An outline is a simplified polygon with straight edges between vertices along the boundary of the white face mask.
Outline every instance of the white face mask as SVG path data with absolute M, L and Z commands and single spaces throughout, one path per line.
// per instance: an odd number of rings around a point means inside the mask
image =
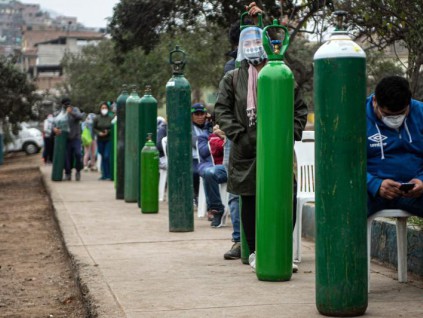
M 405 119 L 406 115 L 404 114 L 400 115 L 388 116 L 382 116 L 382 119 L 381 119 L 384 124 L 390 128 L 394 129 L 398 129 L 403 123 Z
M 247 48 L 244 48 L 244 53 L 245 57 L 250 64 L 254 65 L 258 65 L 262 63 L 266 58 L 266 54 L 262 45 L 259 46 L 255 46 Z
M 101 113 L 104 117 L 105 116 L 108 114 L 108 110 L 106 109 L 101 109 Z

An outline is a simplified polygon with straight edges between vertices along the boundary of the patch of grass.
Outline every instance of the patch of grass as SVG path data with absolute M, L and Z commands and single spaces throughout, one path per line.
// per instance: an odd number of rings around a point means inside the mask
M 419 228 L 423 230 L 423 218 L 417 217 L 418 216 L 415 216 L 408 218 L 408 224 L 410 225 L 414 225 L 419 227 L 421 227 Z

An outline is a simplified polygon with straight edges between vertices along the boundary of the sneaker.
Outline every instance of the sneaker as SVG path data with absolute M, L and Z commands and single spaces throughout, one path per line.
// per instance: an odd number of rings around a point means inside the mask
M 248 260 L 249 262 L 249 264 L 254 272 L 255 272 L 256 264 L 255 265 L 256 257 L 255 252 L 254 252 L 252 253 L 251 253 Z
M 207 211 L 207 219 L 208 221 L 212 221 L 213 219 L 213 215 L 212 211 L 208 210 L 210 211 Z
M 88 166 L 85 166 L 84 168 L 84 172 L 88 172 L 89 169 Z
M 292 271 L 293 273 L 297 273 L 299 268 L 298 269 L 298 265 L 294 263 L 292 265 Z
M 213 219 L 211 223 L 211 227 L 216 228 L 220 227 L 221 222 L 223 214 L 223 212 L 218 212 L 216 211 L 213 215 Z
M 229 251 L 224 254 L 224 259 L 228 260 L 232 260 L 239 259 L 241 256 L 241 246 L 240 242 L 235 242 Z
M 71 181 L 71 175 L 70 174 L 66 174 L 65 177 L 65 181 Z
M 207 213 L 207 217 L 208 221 L 213 221 L 214 215 L 219 213 L 219 211 L 215 210 L 208 210 Z
M 80 171 L 77 171 L 75 175 L 75 179 L 76 181 L 80 181 L 81 177 Z
M 95 166 L 93 167 L 91 167 L 91 171 L 95 172 L 98 171 L 97 167 Z

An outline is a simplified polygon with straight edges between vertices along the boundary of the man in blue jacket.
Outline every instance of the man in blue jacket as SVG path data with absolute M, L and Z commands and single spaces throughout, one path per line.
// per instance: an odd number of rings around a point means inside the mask
M 402 209 L 412 214 L 423 217 L 423 102 L 412 99 L 408 81 L 400 76 L 390 76 L 382 79 L 376 86 L 375 93 L 368 98 L 366 106 L 367 118 L 367 180 L 368 202 L 368 217 L 382 209 Z M 401 185 L 405 183 L 413 184 L 407 186 Z

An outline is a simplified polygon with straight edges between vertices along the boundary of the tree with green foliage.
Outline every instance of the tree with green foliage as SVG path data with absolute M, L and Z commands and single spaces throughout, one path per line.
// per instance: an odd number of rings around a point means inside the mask
M 339 2 L 339 7 L 345 9 L 349 14 L 350 26 L 352 30 L 356 30 L 357 36 L 363 39 L 369 43 L 375 48 L 382 50 L 401 41 L 408 50 L 408 60 L 406 72 L 411 84 L 411 88 L 414 96 L 418 98 L 423 98 L 423 91 L 418 90 L 423 87 L 420 78 L 420 70 L 423 64 L 423 2 L 420 0 L 372 0 L 360 1 L 344 0 Z
M 166 0 L 161 1 L 143 0 L 122 0 L 116 6 L 109 26 L 117 51 L 124 54 L 136 48 L 140 48 L 147 53 L 152 52 L 163 39 L 163 35 L 174 39 L 178 34 L 184 34 L 195 39 L 201 39 L 200 31 L 205 29 L 211 32 L 215 30 L 228 30 L 233 23 L 239 20 L 240 15 L 251 1 L 224 1 L 220 0 L 196 1 Z M 282 1 L 266 0 L 259 0 L 255 3 L 263 9 L 265 25 L 270 24 L 275 19 L 281 18 L 290 31 L 291 47 L 287 52 L 286 59 L 294 72 L 298 86 L 311 98 L 312 78 L 312 55 L 314 50 L 300 34 L 320 33 L 324 28 L 322 23 L 333 10 L 333 1 L 329 0 Z M 215 50 L 215 58 L 206 60 L 196 59 L 187 69 L 198 67 L 197 61 L 201 63 L 208 63 L 208 67 L 214 67 L 218 70 L 222 70 L 222 65 L 219 65 L 217 55 L 223 55 L 227 51 L 218 48 L 226 47 L 227 38 L 220 36 L 220 45 L 208 48 Z M 215 78 L 205 78 L 213 85 Z M 188 70 L 187 78 L 191 79 Z M 220 32 L 226 35 L 227 31 Z
M 115 7 L 113 16 L 109 26 L 112 36 L 121 52 L 125 52 L 137 47 L 141 47 L 147 52 L 151 51 L 158 42 L 163 34 L 174 34 L 188 30 L 194 30 L 199 26 L 206 26 L 213 24 L 228 29 L 232 23 L 238 20 L 245 7 L 250 1 L 236 0 L 232 1 L 214 0 L 202 1 L 164 0 L 160 1 L 150 0 L 121 0 Z M 333 0 L 307 0 L 299 2 L 292 0 L 285 1 L 265 0 L 257 0 L 256 4 L 264 10 L 266 23 L 271 23 L 273 19 L 280 18 L 282 12 L 285 17 L 284 21 L 292 32 L 291 36 L 293 40 L 299 32 L 315 32 L 320 23 L 314 23 L 314 29 L 309 31 L 306 27 L 309 22 L 317 22 L 321 20 L 326 10 L 333 11 Z
M 394 60 L 385 58 L 383 53 L 376 50 L 366 50 L 367 60 L 367 78 L 368 76 L 367 85 L 367 93 L 369 94 L 373 92 L 378 82 L 383 78 L 387 76 L 391 76 L 395 75 L 399 76 L 403 76 L 403 71 L 402 67 L 397 64 Z
M 15 60 L 1 56 L 0 59 L 0 125 L 8 123 L 12 125 L 13 130 L 16 134 L 18 127 L 18 123 L 31 119 L 35 119 L 34 106 L 39 99 L 39 98 L 35 93 L 35 85 L 27 80 L 27 75 L 16 68 L 15 64 Z M 9 125 L 4 125 L 5 130 Z
M 135 48 L 125 54 L 115 51 L 113 41 L 105 40 L 97 46 L 88 46 L 78 55 L 67 54 L 62 62 L 67 79 L 64 89 L 75 103 L 86 112 L 97 111 L 98 104 L 103 100 L 114 100 L 120 94 L 120 88 L 123 83 L 137 85 L 139 94 L 143 94 L 144 85 L 151 85 L 153 94 L 159 101 L 159 106 L 165 95 L 165 85 L 172 75 L 172 71 L 169 62 L 169 53 L 178 44 L 187 54 L 187 66 L 185 70 L 185 76 L 190 81 L 194 95 L 201 95 L 202 88 L 207 87 L 217 88 L 222 75 L 225 56 L 221 53 L 221 49 L 229 50 L 229 43 L 225 40 L 223 46 L 221 42 L 223 30 L 216 28 L 200 28 L 193 35 L 193 31 L 186 31 L 175 36 L 163 35 L 159 44 L 147 55 L 141 48 Z M 117 59 L 119 54 L 120 63 L 114 63 Z

